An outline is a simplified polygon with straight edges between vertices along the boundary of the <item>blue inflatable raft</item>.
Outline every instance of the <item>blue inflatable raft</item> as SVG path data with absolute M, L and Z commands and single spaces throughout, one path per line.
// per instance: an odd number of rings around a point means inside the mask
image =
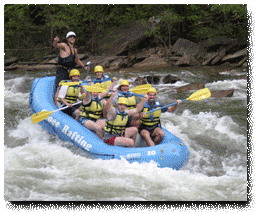
M 136 143 L 139 147 L 132 148 L 112 146 L 108 145 L 92 132 L 75 120 L 61 111 L 58 111 L 53 113 L 46 119 L 38 123 L 51 134 L 57 135 L 62 141 L 70 141 L 75 146 L 80 148 L 90 156 L 94 158 L 109 159 L 126 159 L 129 163 L 136 162 L 140 163 L 154 161 L 158 164 L 159 167 L 167 167 L 178 170 L 188 161 L 190 154 L 188 149 L 184 143 L 177 137 L 172 134 L 164 128 L 165 136 L 160 144 L 152 147 L 147 147 L 143 139 L 138 135 Z M 48 111 L 53 111 L 57 109 L 54 103 L 55 81 L 55 76 L 49 76 L 35 79 L 31 87 L 30 96 L 30 106 L 32 114 L 45 110 Z

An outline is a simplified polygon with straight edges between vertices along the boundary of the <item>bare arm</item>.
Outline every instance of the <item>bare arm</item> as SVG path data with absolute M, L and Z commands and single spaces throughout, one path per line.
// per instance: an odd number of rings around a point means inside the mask
M 60 41 L 58 36 L 57 35 L 54 39 L 53 46 L 56 48 L 61 49 L 65 49 L 65 43 L 59 43 L 59 41 Z
M 114 97 L 117 93 L 117 90 L 116 92 L 112 92 L 112 93 L 105 106 L 105 108 L 106 116 L 107 120 L 111 120 L 114 116 L 116 112 L 114 107 L 112 107 L 112 102 Z
M 89 102 L 90 104 L 91 98 L 90 92 L 87 91 L 83 99 L 83 105 L 87 105 Z
M 131 116 L 140 112 L 143 108 L 144 104 L 148 99 L 148 95 L 146 94 L 145 94 L 143 99 L 142 99 L 141 103 L 137 105 L 135 109 L 126 110 L 128 114 L 128 116 Z
M 113 89 L 113 88 L 117 82 L 117 78 L 115 77 L 113 78 L 114 80 L 112 83 L 107 89 Z
M 182 101 L 181 100 L 177 100 L 177 104 L 173 106 L 168 107 L 167 112 L 175 112 L 177 109 L 180 103 L 182 103 Z
M 77 49 L 75 49 L 75 60 L 76 64 L 80 66 L 86 70 L 88 69 L 88 67 L 84 65 L 83 64 L 79 58 L 78 56 Z
M 104 92 L 99 94 L 99 95 L 101 98 L 102 100 L 109 92 L 110 91 L 106 91 Z
M 72 104 L 67 102 L 64 98 L 59 98 L 60 101 L 64 104 L 70 107 L 72 107 Z

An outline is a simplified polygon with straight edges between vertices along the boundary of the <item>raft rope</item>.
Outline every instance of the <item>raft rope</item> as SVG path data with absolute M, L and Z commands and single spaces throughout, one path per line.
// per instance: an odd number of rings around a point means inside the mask
M 161 149 L 162 154 L 160 160 L 162 160 L 164 152 L 164 148 L 168 145 L 174 143 L 175 143 L 179 145 L 183 146 L 183 143 L 172 142 L 167 144 Z M 175 152 L 175 149 L 174 149 L 171 151 Z

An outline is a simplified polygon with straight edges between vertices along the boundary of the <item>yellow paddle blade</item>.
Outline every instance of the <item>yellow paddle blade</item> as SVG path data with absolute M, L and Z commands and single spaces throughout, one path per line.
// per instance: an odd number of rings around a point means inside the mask
M 49 115 L 53 113 L 54 111 L 43 111 L 36 113 L 31 116 L 32 122 L 34 124 L 42 121 L 46 119 Z
M 105 88 L 98 87 L 94 85 L 92 86 L 85 85 L 83 86 L 86 91 L 91 92 L 102 93 L 106 91 L 108 91 L 108 89 L 103 89 Z
M 211 95 L 211 93 L 209 89 L 208 88 L 204 88 L 202 89 L 197 91 L 192 94 L 191 95 L 190 97 L 185 100 L 197 101 L 205 99 L 210 97 Z
M 69 82 L 59 83 L 59 86 L 71 86 L 78 85 L 82 83 L 82 81 L 78 82 Z
M 132 92 L 138 94 L 143 94 L 148 93 L 148 89 L 153 86 L 150 85 L 152 84 L 143 84 L 145 85 L 140 85 L 135 87 L 129 90 Z
M 148 88 L 152 87 L 151 84 L 142 84 L 144 85 L 140 85 L 133 88 L 133 89 L 144 88 Z M 131 88 L 131 90 L 132 90 L 132 89 Z

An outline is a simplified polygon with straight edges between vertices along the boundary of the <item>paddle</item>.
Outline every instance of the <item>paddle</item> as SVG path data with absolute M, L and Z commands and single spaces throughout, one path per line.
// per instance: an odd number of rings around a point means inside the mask
M 106 91 L 107 91 L 109 90 L 95 85 L 90 86 L 88 85 L 84 85 L 83 87 L 86 91 L 91 92 L 102 93 Z
M 119 94 L 127 95 L 134 96 L 144 97 L 144 95 L 140 94 L 133 93 L 130 91 L 126 92 L 122 91 L 118 91 Z M 110 91 L 111 91 L 111 90 L 110 89 Z
M 129 90 L 132 92 L 136 94 L 143 94 L 148 93 L 148 90 L 151 86 L 152 88 L 151 84 L 143 84 L 145 85 L 140 85 L 135 87 Z
M 103 83 L 107 81 L 109 81 L 118 80 L 115 78 L 106 78 L 108 79 L 103 79 L 97 80 L 99 79 L 95 80 L 93 79 L 92 81 L 94 84 L 99 83 Z
M 88 83 L 91 81 L 86 80 L 88 81 L 73 82 L 69 82 L 59 83 L 59 86 L 72 86 L 84 83 Z M 94 83 L 100 83 L 104 82 L 108 81 L 112 81 L 115 79 L 113 78 L 108 78 L 106 79 L 105 79 L 101 82 L 102 81 L 97 81 Z
M 87 74 L 86 78 L 89 77 L 90 79 L 89 74 L 90 66 L 91 62 L 89 62 L 91 61 L 87 62 L 86 66 L 87 64 Z
M 199 101 L 210 97 L 211 95 L 211 93 L 209 89 L 208 88 L 205 88 L 201 89 L 197 91 L 190 95 L 191 96 L 187 98 L 182 100 L 182 102 L 189 100 L 194 101 Z M 150 114 L 156 111 L 172 106 L 178 104 L 176 103 L 178 102 L 174 103 L 164 106 L 160 108 L 154 109 L 148 112 L 146 112 L 146 114 Z
M 44 120 L 50 115 L 55 112 L 68 108 L 69 108 L 69 106 L 65 106 L 65 107 L 58 109 L 54 111 L 43 111 L 36 113 L 34 113 L 31 117 L 33 125 L 34 124 L 40 122 Z M 75 105 L 80 103 L 83 101 L 80 101 L 78 102 L 71 105 Z
M 59 83 L 59 86 L 71 86 L 78 85 L 86 81 L 80 81 L 78 82 L 69 82 Z
M 113 90 L 105 89 L 104 88 L 93 85 L 94 86 L 90 86 L 84 85 L 86 86 L 83 86 L 86 91 L 91 92 L 102 93 L 107 91 L 114 92 Z M 117 92 L 121 94 L 128 95 L 137 96 L 144 97 L 143 95 L 139 94 L 132 93 L 131 91 L 126 92 L 120 91 Z
M 144 94 L 148 92 L 148 88 L 152 86 L 149 84 L 145 84 L 147 85 L 143 85 L 137 86 L 133 88 L 129 91 L 128 92 L 118 91 L 118 93 L 128 95 L 130 95 L 144 97 L 144 96 L 140 94 Z M 89 86 L 85 85 L 83 86 L 86 91 L 93 92 L 102 93 L 106 91 L 115 92 L 112 90 L 106 89 L 99 86 L 96 86 L 96 83 L 95 85 Z M 135 92 L 137 93 L 132 93 Z

